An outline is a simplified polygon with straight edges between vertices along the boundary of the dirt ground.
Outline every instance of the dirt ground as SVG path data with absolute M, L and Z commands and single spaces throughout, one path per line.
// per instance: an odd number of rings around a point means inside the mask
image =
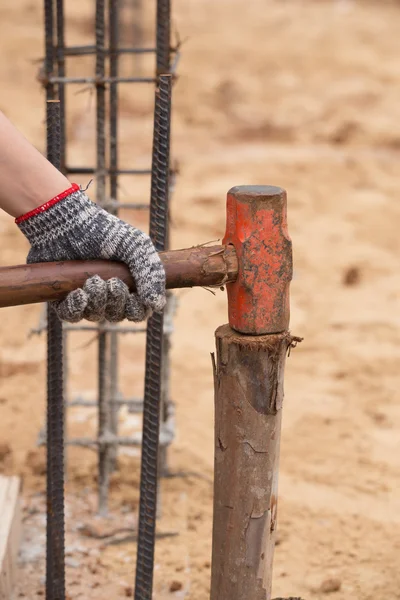
M 400 2 L 340 0 L 202 0 L 174 0 L 174 24 L 185 41 L 174 96 L 173 152 L 181 167 L 173 202 L 173 248 L 219 239 L 224 231 L 226 190 L 237 184 L 274 184 L 287 188 L 289 226 L 295 253 L 295 273 L 292 288 L 292 332 L 305 338 L 287 363 L 281 458 L 279 532 L 274 571 L 274 596 L 298 596 L 311 600 L 371 600 L 400 598 L 400 368 L 400 261 L 399 256 L 400 190 Z M 201 289 L 180 293 L 173 344 L 172 396 L 176 404 L 177 436 L 169 454 L 171 471 L 182 475 L 163 481 L 156 573 L 156 598 L 207 599 L 209 591 L 213 452 L 213 389 L 210 356 L 214 346 L 213 331 L 227 319 L 225 294 L 214 296 Z M 38 322 L 40 306 L 2 310 L 0 337 L 0 471 L 23 475 L 25 532 L 17 597 L 43 597 L 44 457 L 36 442 L 44 418 L 45 347 L 43 338 L 27 334 Z M 138 459 L 124 454 L 112 482 L 109 521 L 96 518 L 96 462 L 91 451 L 69 451 L 69 480 L 67 492 L 67 573 L 69 598 L 130 597 L 134 580 L 134 532 L 137 503 Z M 44 150 L 44 97 L 36 78 L 43 38 L 40 2 L 2 0 L 0 7 L 0 107 L 35 145 Z M 124 86 L 121 92 L 121 147 L 123 166 L 148 166 L 152 120 L 151 91 Z M 69 160 L 75 164 L 89 164 L 93 157 L 93 98 L 90 89 L 80 94 L 70 92 Z M 89 392 L 94 386 L 95 343 L 84 335 L 70 338 L 71 389 Z M 141 340 L 129 338 L 123 341 L 122 389 L 131 395 L 141 392 L 143 348 Z M 94 0 L 68 0 L 68 43 L 90 42 Z M 0 215 L 1 265 L 23 263 L 28 248 L 10 217 Z M 81 410 L 69 413 L 69 433 L 78 434 L 95 426 L 95 413 Z M 148 180 L 121 183 L 122 198 L 148 198 Z M 71 61 L 69 72 L 88 73 L 90 60 Z M 136 424 L 124 412 L 120 419 L 128 430 Z M 147 15 L 149 36 L 152 15 Z

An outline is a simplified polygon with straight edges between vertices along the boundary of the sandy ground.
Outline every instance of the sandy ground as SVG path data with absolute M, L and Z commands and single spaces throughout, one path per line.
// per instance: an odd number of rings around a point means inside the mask
M 173 248 L 219 239 L 224 231 L 224 206 L 227 189 L 236 184 L 276 184 L 288 189 L 289 225 L 295 253 L 295 275 L 292 287 L 292 332 L 306 339 L 288 359 L 281 462 L 279 532 L 274 574 L 274 596 L 301 595 L 304 599 L 367 600 L 400 597 L 400 460 L 399 345 L 400 341 L 399 206 L 400 114 L 400 6 L 398 2 L 275 0 L 174 0 L 174 22 L 185 42 L 174 99 L 173 150 L 181 171 L 173 201 Z M 159 524 L 155 597 L 206 600 L 209 591 L 213 448 L 213 387 L 209 354 L 213 349 L 213 331 L 227 319 L 225 295 L 198 290 L 178 293 L 180 303 L 173 342 L 172 392 L 177 406 L 177 438 L 170 452 L 170 470 L 186 475 L 163 481 L 163 514 Z M 3 309 L 0 333 L 0 470 L 24 476 L 25 538 L 17 597 L 43 597 L 43 453 L 35 447 L 44 414 L 44 339 L 26 335 L 38 322 L 40 307 Z M 124 455 L 112 483 L 110 521 L 96 519 L 96 463 L 91 452 L 70 451 L 67 509 L 68 597 L 72 598 L 130 597 L 134 578 L 134 545 L 129 536 L 136 520 L 138 460 Z M 1 85 L 0 106 L 31 141 L 44 150 L 43 96 L 35 77 L 42 41 L 40 2 L 2 0 L 0 8 Z M 151 92 L 122 89 L 121 145 L 125 166 L 148 165 L 151 142 Z M 70 162 L 87 165 L 93 158 L 93 99 L 89 91 L 70 95 Z M 70 340 L 71 389 L 90 391 L 94 384 L 95 345 L 82 336 Z M 126 339 L 120 380 L 124 393 L 140 393 L 142 382 L 142 340 Z M 68 0 L 68 43 L 91 40 L 92 0 Z M 0 215 L 1 265 L 23 263 L 28 248 L 9 217 Z M 70 432 L 79 433 L 95 425 L 94 413 L 78 411 L 69 415 Z M 122 198 L 148 198 L 148 180 L 133 185 L 123 181 Z M 69 64 L 70 72 L 88 73 L 90 60 Z

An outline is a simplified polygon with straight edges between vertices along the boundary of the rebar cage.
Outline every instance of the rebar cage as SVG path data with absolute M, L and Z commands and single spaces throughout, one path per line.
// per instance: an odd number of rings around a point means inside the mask
M 143 12 L 142 0 L 130 0 L 132 45 L 122 45 L 120 33 L 122 12 L 129 0 L 93 0 L 93 22 L 94 44 L 83 46 L 66 45 L 66 20 L 64 0 L 44 0 L 45 32 L 45 59 L 40 79 L 46 91 L 47 129 L 47 151 L 49 160 L 68 176 L 92 176 L 95 182 L 96 202 L 117 216 L 120 210 L 149 210 L 150 235 L 158 251 L 167 249 L 169 239 L 169 199 L 174 176 L 170 166 L 171 88 L 180 48 L 171 46 L 170 0 L 156 0 L 156 42 L 153 47 L 144 47 L 140 20 Z M 110 474 L 115 466 L 118 447 L 122 445 L 141 445 L 141 467 L 138 544 L 135 593 L 135 600 L 150 599 L 152 595 L 156 510 L 159 473 L 166 470 L 166 448 L 174 436 L 173 406 L 169 396 L 169 354 L 175 298 L 169 293 L 164 315 L 155 315 L 149 319 L 146 327 L 106 323 L 94 324 L 62 325 L 50 307 L 46 311 L 47 319 L 42 317 L 37 332 L 47 329 L 48 347 L 48 393 L 47 430 L 40 442 L 47 445 L 47 533 L 46 556 L 46 599 L 63 600 L 65 596 L 64 523 L 64 445 L 73 445 L 96 448 L 98 452 L 98 507 L 100 513 L 106 514 Z M 121 84 L 153 86 L 155 92 L 152 152 L 148 168 L 119 168 L 119 91 Z M 94 89 L 96 101 L 95 113 L 96 133 L 95 164 L 77 166 L 69 162 L 67 92 L 71 86 Z M 97 340 L 97 389 L 92 400 L 70 393 L 68 362 L 68 337 L 76 331 L 93 331 Z M 144 398 L 123 397 L 119 389 L 120 335 L 146 333 L 146 348 Z M 70 406 L 98 406 L 98 434 L 96 439 L 64 437 L 65 411 Z M 119 193 L 121 176 L 129 176 L 133 182 L 138 178 L 149 177 L 150 202 L 122 202 Z M 131 411 L 143 412 L 142 434 L 126 437 L 118 436 L 118 410 L 126 404 Z M 68 76 L 67 61 L 87 56 L 94 57 L 94 71 L 84 76 Z M 132 75 L 121 74 L 120 61 L 124 55 L 133 55 Z M 140 58 L 144 55 L 154 55 L 153 73 L 145 73 Z

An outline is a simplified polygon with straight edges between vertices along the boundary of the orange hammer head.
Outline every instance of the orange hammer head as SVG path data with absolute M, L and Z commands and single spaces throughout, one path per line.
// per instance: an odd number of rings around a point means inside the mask
M 292 245 L 287 229 L 286 192 L 278 187 L 268 186 L 237 186 L 228 191 L 227 204 L 227 226 L 223 244 L 232 244 L 235 248 L 238 259 L 238 276 L 235 282 L 227 284 L 229 317 L 230 327 L 242 333 L 256 335 L 284 332 L 289 326 L 289 287 L 292 276 Z

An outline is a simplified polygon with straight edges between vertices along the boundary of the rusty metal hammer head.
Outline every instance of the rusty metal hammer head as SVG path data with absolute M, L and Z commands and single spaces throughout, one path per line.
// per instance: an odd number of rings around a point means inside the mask
M 286 200 L 286 192 L 280 188 L 271 186 L 237 186 L 228 191 L 227 204 L 227 220 L 226 233 L 222 243 L 232 244 L 235 248 L 238 259 L 238 275 L 235 283 L 227 283 L 229 318 L 230 327 L 242 333 L 257 335 L 282 332 L 288 328 L 289 320 L 289 287 L 292 276 L 292 245 L 287 229 Z

